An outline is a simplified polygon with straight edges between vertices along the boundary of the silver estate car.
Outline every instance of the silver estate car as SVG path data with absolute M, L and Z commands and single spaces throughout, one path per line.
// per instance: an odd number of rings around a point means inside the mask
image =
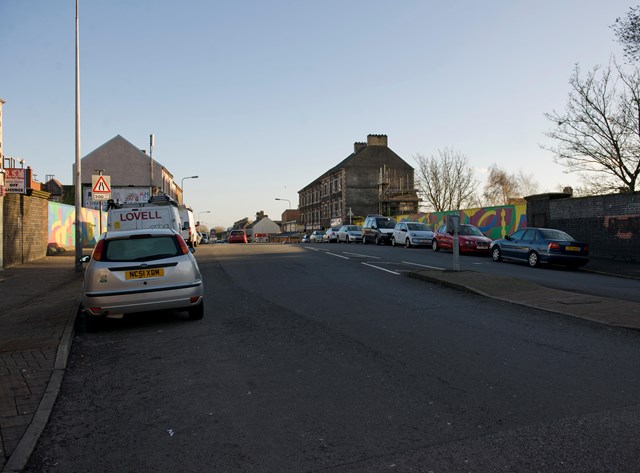
M 82 299 L 82 307 L 88 323 L 104 317 L 119 317 L 128 313 L 156 311 L 169 309 L 186 310 L 190 319 L 202 319 L 204 314 L 203 295 L 203 280 L 197 263 L 190 249 L 177 231 L 170 229 L 141 229 L 128 231 L 106 232 L 99 239 L 91 255 L 79 258 L 81 262 L 88 263 L 85 269 Z

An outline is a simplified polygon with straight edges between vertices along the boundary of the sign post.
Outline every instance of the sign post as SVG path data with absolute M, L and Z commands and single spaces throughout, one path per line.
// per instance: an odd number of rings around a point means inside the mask
M 102 174 L 103 170 L 98 170 L 99 175 L 92 175 L 92 188 L 91 199 L 95 201 L 99 201 L 99 234 L 102 234 L 102 202 L 110 199 L 111 197 L 110 177 Z

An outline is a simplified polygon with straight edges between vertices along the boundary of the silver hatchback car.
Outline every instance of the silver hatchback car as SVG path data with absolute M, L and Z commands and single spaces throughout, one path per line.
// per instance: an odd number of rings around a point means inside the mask
M 172 309 L 187 310 L 190 319 L 202 319 L 204 314 L 203 295 L 204 291 L 201 273 L 192 252 L 179 233 L 171 229 L 141 229 L 139 230 L 109 232 L 102 234 L 91 255 L 81 257 L 80 261 L 89 264 L 85 267 L 82 301 L 82 306 L 88 322 L 105 317 L 120 317 L 124 314 Z

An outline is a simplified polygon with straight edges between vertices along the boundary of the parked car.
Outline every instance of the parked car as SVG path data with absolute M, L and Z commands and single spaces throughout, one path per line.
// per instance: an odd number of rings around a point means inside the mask
M 330 227 L 330 228 L 326 230 L 325 234 L 323 236 L 323 242 L 327 242 L 330 243 L 337 242 L 337 235 L 340 227 Z
M 577 241 L 567 233 L 558 229 L 540 228 L 531 227 L 518 230 L 509 236 L 492 242 L 490 250 L 492 259 L 497 262 L 505 259 L 519 261 L 526 261 L 531 267 L 535 267 L 542 263 L 563 265 L 574 268 L 586 265 L 589 260 L 589 244 Z
M 309 243 L 311 242 L 310 235 L 308 234 L 304 234 L 301 239 L 301 243 Z
M 103 317 L 120 317 L 124 314 L 172 309 L 188 311 L 190 319 L 202 319 L 204 314 L 203 281 L 199 268 L 193 253 L 179 233 L 172 229 L 138 229 L 134 230 L 108 231 L 101 235 L 91 255 L 82 256 L 79 260 L 83 263 L 88 263 L 85 269 L 82 296 L 82 308 L 89 324 Z
M 366 217 L 363 227 L 362 238 L 363 245 L 369 242 L 374 242 L 378 245 L 383 244 L 389 244 L 396 224 L 397 222 L 392 218 L 379 215 L 370 215 Z
M 210 238 L 208 233 L 200 233 L 200 244 L 209 244 L 210 242 Z
M 396 224 L 391 239 L 392 246 L 403 245 L 407 248 L 414 246 L 431 246 L 434 235 L 433 231 L 424 223 L 414 222 L 401 222 Z
M 459 249 L 461 254 L 489 254 L 489 248 L 492 240 L 484 235 L 478 227 L 468 224 L 461 224 L 458 231 Z M 439 251 L 440 249 L 453 250 L 453 244 L 454 234 L 453 230 L 448 229 L 446 225 L 442 225 L 435 233 L 431 248 L 435 251 Z
M 357 225 L 343 225 L 338 231 L 338 243 L 362 242 L 362 227 Z
M 315 230 L 317 231 L 313 231 L 310 238 L 311 242 L 317 242 L 315 243 L 321 242 L 319 243 L 323 242 L 323 237 L 325 233 L 326 232 L 319 230 Z
M 236 229 L 231 231 L 228 236 L 228 243 L 248 243 L 246 232 L 243 230 Z

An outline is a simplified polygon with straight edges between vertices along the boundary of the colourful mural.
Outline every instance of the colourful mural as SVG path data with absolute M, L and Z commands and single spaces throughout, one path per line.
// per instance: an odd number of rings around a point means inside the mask
M 75 207 L 68 205 L 55 202 L 49 202 L 48 217 L 48 226 L 49 230 L 48 243 L 57 247 L 66 248 L 71 248 L 75 247 Z M 96 210 L 81 208 L 82 236 L 82 247 L 92 247 L 96 242 L 99 235 L 100 227 L 100 212 Z M 107 214 L 103 211 L 102 218 L 102 228 L 106 230 L 107 218 Z
M 526 227 L 526 204 L 521 204 L 517 205 L 511 205 L 442 212 L 422 213 L 396 216 L 396 220 L 400 222 L 405 221 L 416 221 L 424 223 L 434 229 L 438 228 L 445 223 L 446 215 L 460 215 L 460 223 L 471 224 L 477 226 L 484 234 L 493 239 L 500 239 L 522 227 Z

